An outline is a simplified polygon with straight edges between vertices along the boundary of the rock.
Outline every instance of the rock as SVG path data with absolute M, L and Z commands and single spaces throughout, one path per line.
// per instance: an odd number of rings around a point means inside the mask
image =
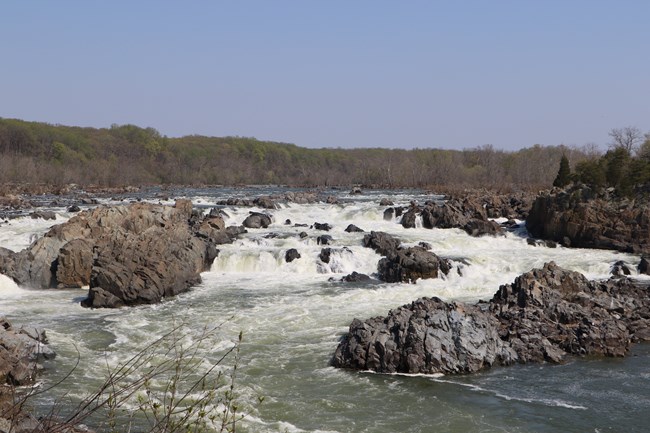
M 474 218 L 470 220 L 461 228 L 471 236 L 477 237 L 485 235 L 490 235 L 495 236 L 503 233 L 503 230 L 500 225 L 493 221 Z
M 361 194 L 363 192 L 361 188 L 357 186 L 356 186 L 351 189 L 350 194 L 356 195 Z
M 331 248 L 323 248 L 320 253 L 319 255 L 319 259 L 324 263 L 329 263 L 330 261 L 332 250 Z
M 81 209 L 80 207 L 76 205 L 73 205 L 67 208 L 68 213 L 69 212 L 72 213 L 76 213 L 81 211 Z
M 440 271 L 446 275 L 450 269 L 450 263 L 434 254 L 420 247 L 409 247 L 411 248 L 398 249 L 380 260 L 378 266 L 378 275 L 380 280 L 391 283 L 398 282 L 414 283 L 419 279 L 437 278 Z
M 345 276 L 340 280 L 343 282 L 364 282 L 369 281 L 372 279 L 367 275 L 358 273 L 354 271 L 350 274 Z
M 405 228 L 415 228 L 416 226 L 416 222 L 418 209 L 416 207 L 412 207 L 405 213 L 404 213 L 401 219 L 400 224 Z
M 436 298 L 423 298 L 389 312 L 388 316 L 372 318 L 364 321 L 354 319 L 347 334 L 343 336 L 331 363 L 337 367 L 392 373 L 471 373 L 495 365 L 532 362 L 562 362 L 568 355 L 591 355 L 622 356 L 626 354 L 632 341 L 643 341 L 650 338 L 650 294 L 648 286 L 628 279 L 613 279 L 605 282 L 588 280 L 581 274 L 563 269 L 552 262 L 521 275 L 512 283 L 501 286 L 489 303 L 470 305 L 444 302 Z
M 500 338 L 497 331 L 498 323 L 496 319 L 484 313 L 479 307 L 453 303 L 446 303 L 437 298 L 422 298 L 410 304 L 390 311 L 385 318 L 377 317 L 363 321 L 354 318 L 347 334 L 343 337 L 331 362 L 335 367 L 377 371 L 383 373 L 396 373 L 425 374 L 442 373 L 446 374 L 475 372 L 494 364 L 511 363 L 514 356 Z
M 426 250 L 430 250 L 432 249 L 432 245 L 430 243 L 421 241 L 423 242 L 419 242 L 418 245 Z
M 611 269 L 611 274 L 614 276 L 618 276 L 618 277 L 631 275 L 631 271 L 630 269 L 624 261 L 620 260 L 620 261 L 615 262 Z
M 292 223 L 290 219 L 286 219 L 284 224 L 287 225 L 291 225 Z
M 452 228 L 460 228 L 472 236 L 493 235 L 503 234 L 503 230 L 500 225 L 488 219 L 486 211 L 481 204 L 476 201 L 467 198 L 463 200 L 452 199 L 440 205 L 432 202 L 427 202 L 421 213 L 422 223 L 423 227 L 428 229 L 437 228 L 447 229 Z
M 383 214 L 383 219 L 387 221 L 391 221 L 394 219 L 395 215 L 395 209 L 391 207 L 385 210 Z
M 21 285 L 36 288 L 90 286 L 89 295 L 82 305 L 90 307 L 107 307 L 159 302 L 163 297 L 173 296 L 200 282 L 200 272 L 209 269 L 218 252 L 215 245 L 231 241 L 243 229 L 235 227 L 223 229 L 222 219 L 208 216 L 202 219 L 192 208 L 190 200 L 178 200 L 174 207 L 139 203 L 126 206 L 100 207 L 78 214 L 65 223 L 54 227 L 25 250 L 17 253 L 0 251 L 0 271 Z
M 567 247 L 608 249 L 636 253 L 650 253 L 650 208 L 641 200 L 626 201 L 616 200 L 580 184 L 569 189 L 540 194 L 535 201 L 526 220 L 526 226 L 530 234 L 535 237 L 560 242 Z
M 364 232 L 364 230 L 360 228 L 353 224 L 349 224 L 344 231 L 349 233 L 356 232 Z
M 400 245 L 400 241 L 392 236 L 384 232 L 379 232 L 371 231 L 370 234 L 364 235 L 363 242 L 364 247 L 368 247 L 371 248 L 381 255 L 387 255 L 395 252 Z
M 325 201 L 325 202 L 329 204 L 337 204 L 338 202 L 338 198 L 335 196 L 330 196 L 332 195 L 328 196 L 327 197 Z
M 394 204 L 390 199 L 386 198 L 382 198 L 379 203 L 380 206 L 393 206 Z
M 44 359 L 52 359 L 57 355 L 49 348 L 45 330 L 26 326 L 15 327 L 3 316 L 0 320 L 0 383 L 9 384 L 17 386 L 26 385 L 34 382 L 37 373 L 40 368 L 39 362 Z
M 288 264 L 289 263 L 297 259 L 301 258 L 301 256 L 298 251 L 294 248 L 290 248 L 292 249 L 287 250 L 285 254 L 285 260 Z
M 90 285 L 93 263 L 93 243 L 83 239 L 73 239 L 60 248 L 56 264 L 56 279 L 58 288 L 78 288 Z
M 269 197 L 258 197 L 253 200 L 253 205 L 263 208 L 268 209 L 277 209 L 278 207 L 277 203 L 274 201 Z
M 247 228 L 256 228 L 254 229 L 263 228 L 267 228 L 273 222 L 270 216 L 266 214 L 255 212 L 250 212 L 250 214 L 243 222 L 243 226 Z
M 321 235 L 317 237 L 317 244 L 320 245 L 326 245 L 330 244 L 333 239 L 332 236 L 328 235 Z
M 638 265 L 638 272 L 642 274 L 650 275 L 650 262 L 646 257 L 642 257 L 639 264 Z
M 56 218 L 56 214 L 52 211 L 35 211 L 29 214 L 29 215 L 32 219 L 36 219 L 55 220 Z
M 304 232 L 300 232 L 299 235 L 300 238 L 303 239 L 308 237 L 308 234 L 307 233 L 303 231 Z
M 316 230 L 328 231 L 332 229 L 332 227 L 330 224 L 326 223 L 321 223 L 315 222 L 313 226 Z

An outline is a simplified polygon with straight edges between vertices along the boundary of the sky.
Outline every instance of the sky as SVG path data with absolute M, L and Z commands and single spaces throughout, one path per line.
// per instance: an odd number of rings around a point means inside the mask
M 112 124 L 130 124 L 155 128 L 165 135 L 243 136 L 292 143 L 306 147 L 470 148 L 490 144 L 499 149 L 514 150 L 535 145 L 607 145 L 611 128 L 631 126 L 650 131 L 650 1 L 549 0 L 369 1 L 308 0 L 148 1 L 31 0 L 2 2 L 0 14 L 0 117 L 69 125 L 108 127 Z

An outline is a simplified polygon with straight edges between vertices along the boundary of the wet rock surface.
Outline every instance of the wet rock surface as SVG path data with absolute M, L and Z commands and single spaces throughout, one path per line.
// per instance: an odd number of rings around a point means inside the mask
M 491 366 L 533 362 L 562 362 L 569 355 L 625 356 L 632 342 L 650 340 L 650 293 L 647 285 L 623 277 L 604 281 L 588 281 L 582 274 L 564 269 L 551 262 L 540 269 L 534 269 L 516 278 L 514 282 L 500 287 L 490 302 L 473 305 L 443 301 L 437 298 L 424 298 L 390 311 L 386 317 L 377 317 L 365 320 L 355 319 L 341 341 L 331 362 L 336 367 L 391 373 L 472 373 Z

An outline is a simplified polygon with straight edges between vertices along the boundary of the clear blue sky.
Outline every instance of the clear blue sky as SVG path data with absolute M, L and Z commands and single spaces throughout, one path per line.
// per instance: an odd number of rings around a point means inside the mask
M 0 9 L 0 116 L 73 125 L 107 127 L 113 123 L 155 127 L 165 135 L 239 135 L 293 143 L 308 147 L 424 147 L 465 148 L 488 144 L 507 150 L 534 145 L 607 143 L 610 128 L 631 126 L 650 131 L 650 1 L 525 1 L 351 1 L 243 1 L 4 1 Z

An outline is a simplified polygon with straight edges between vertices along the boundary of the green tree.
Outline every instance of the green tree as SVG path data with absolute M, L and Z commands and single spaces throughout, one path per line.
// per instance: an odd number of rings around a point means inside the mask
M 564 187 L 570 183 L 571 176 L 571 172 L 570 168 L 569 161 L 564 153 L 560 161 L 560 165 L 558 173 L 553 183 L 553 186 L 558 187 Z

